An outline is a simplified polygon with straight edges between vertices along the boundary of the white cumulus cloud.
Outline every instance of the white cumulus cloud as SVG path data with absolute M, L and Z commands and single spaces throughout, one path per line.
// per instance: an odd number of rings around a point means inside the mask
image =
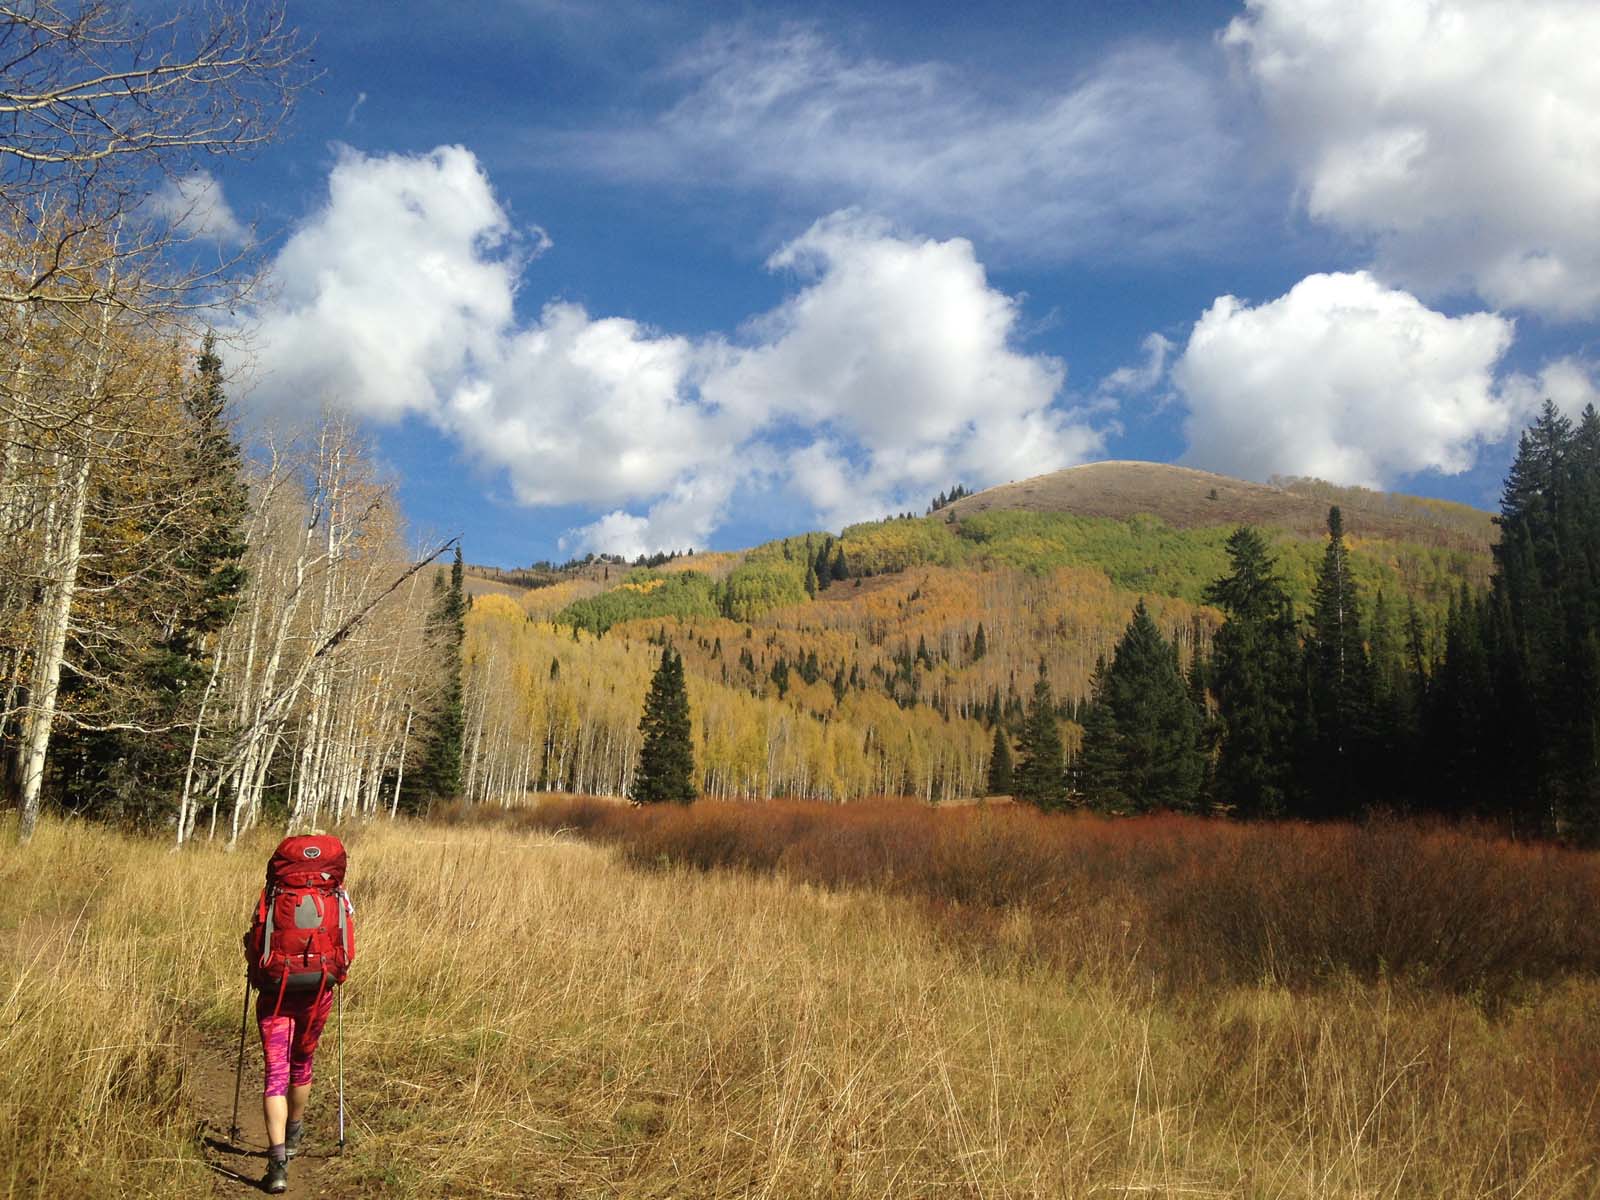
M 1600 72 L 1594 63 L 1600 42 L 1600 5 L 1581 0 L 1247 0 L 1248 12 L 1231 23 L 1224 36 L 1257 86 L 1300 174 L 1305 206 L 1312 216 L 1377 247 L 1376 271 L 1391 282 L 1432 294 L 1469 287 L 1497 308 L 1527 309 L 1570 319 L 1600 310 Z
M 691 341 L 654 332 L 624 318 L 592 318 L 581 306 L 553 302 L 533 325 L 501 339 L 495 357 L 452 395 L 440 417 L 481 459 L 506 470 L 518 498 L 527 504 L 609 504 L 660 495 L 701 464 L 729 453 L 733 444 L 696 400 L 689 384 L 699 351 Z
M 1515 374 L 1508 377 L 1503 390 L 1525 410 L 1531 411 L 1548 399 L 1569 418 L 1576 420 L 1589 404 L 1600 408 L 1600 386 L 1597 382 L 1596 364 L 1571 356 L 1564 356 L 1545 363 L 1535 375 Z
M 785 418 L 818 433 L 799 481 L 813 481 L 825 516 L 853 518 L 901 503 L 962 479 L 979 485 L 1033 474 L 1081 461 L 1100 444 L 1098 435 L 1052 404 L 1064 384 L 1065 366 L 1049 356 L 1024 354 L 1013 348 L 1019 317 L 1016 300 L 990 287 L 969 241 L 900 238 L 881 222 L 850 212 L 823 219 L 772 257 L 768 266 L 798 272 L 807 285 L 776 309 L 752 322 L 753 344 L 729 351 L 707 376 L 701 395 L 724 410 L 767 422 Z M 847 472 L 856 503 L 837 503 L 837 472 Z
M 556 300 L 520 321 L 513 303 L 528 256 L 550 243 L 536 226 L 518 234 L 473 155 L 457 146 L 422 155 L 371 157 L 345 150 L 333 169 L 327 203 L 302 222 L 275 263 L 276 297 L 257 314 L 258 402 L 275 406 L 337 405 L 383 420 L 416 413 L 453 436 L 474 458 L 505 475 L 516 497 L 526 505 L 581 505 L 603 514 L 569 533 L 568 547 L 628 553 L 708 544 L 740 490 L 755 496 L 786 488 L 830 524 L 915 503 L 958 480 L 980 486 L 1080 462 L 1099 446 L 1099 434 L 1059 403 L 1066 369 L 1058 360 L 1017 350 L 1019 302 L 992 287 L 969 242 L 910 237 L 873 218 L 846 211 L 820 221 L 773 255 L 767 267 L 794 280 L 788 299 L 725 335 L 689 338 Z
M 682 478 L 642 516 L 617 508 L 593 522 L 570 531 L 560 540 L 563 551 L 590 549 L 618 554 L 631 558 L 665 549 L 683 550 L 706 546 L 713 532 L 725 520 L 727 508 L 741 477 L 737 471 L 713 468 Z
M 1450 317 L 1431 310 L 1407 292 L 1385 287 L 1366 272 L 1312 275 L 1277 299 L 1253 307 L 1232 296 L 1219 297 L 1195 325 L 1171 375 L 1188 406 L 1186 459 L 1198 466 L 1260 480 L 1274 473 L 1311 475 L 1337 482 L 1382 487 L 1399 475 L 1425 470 L 1456 474 L 1471 466 L 1479 446 L 1507 436 L 1531 401 L 1527 389 L 1496 386 L 1496 367 L 1513 339 L 1513 322 L 1492 312 Z
M 381 418 L 437 413 L 441 397 L 477 364 L 496 361 L 511 318 L 520 262 L 511 254 L 512 226 L 473 154 L 460 146 L 447 146 L 425 155 L 368 156 L 343 148 L 330 175 L 327 203 L 301 223 L 274 262 L 275 297 L 257 316 L 259 391 L 267 404 L 314 409 L 328 402 Z

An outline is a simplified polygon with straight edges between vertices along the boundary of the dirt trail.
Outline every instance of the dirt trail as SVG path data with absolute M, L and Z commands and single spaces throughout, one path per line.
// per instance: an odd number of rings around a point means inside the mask
M 238 1197 L 258 1194 L 265 1167 L 266 1140 L 261 1106 L 262 1068 L 260 1044 L 252 1021 L 247 1031 L 239 1114 L 240 1136 L 235 1140 L 228 1137 L 234 1102 L 237 1043 L 224 1047 L 196 1038 L 184 1048 L 192 1089 L 203 1120 L 199 1133 L 202 1156 L 215 1175 L 214 1196 Z M 319 1079 L 309 1109 L 305 1148 L 289 1163 L 287 1197 L 303 1200 L 324 1200 L 330 1194 L 320 1184 L 327 1158 L 338 1151 L 335 1110 L 317 1093 L 332 1075 Z

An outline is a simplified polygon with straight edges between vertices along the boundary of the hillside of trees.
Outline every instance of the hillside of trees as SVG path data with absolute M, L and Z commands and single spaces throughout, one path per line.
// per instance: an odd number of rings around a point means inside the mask
M 1110 660 L 1137 607 L 1172 650 L 1185 685 L 1209 661 L 1226 613 L 1211 592 L 1230 565 L 1231 527 L 1173 528 L 1156 516 L 1086 517 L 1070 513 L 989 509 L 952 521 L 948 495 L 932 516 L 901 517 L 771 542 L 736 556 L 718 555 L 715 573 L 684 557 L 662 568 L 610 568 L 610 578 L 583 577 L 511 598 L 481 596 L 467 622 L 468 794 L 480 801 L 521 794 L 526 789 L 630 795 L 640 747 L 639 712 L 664 646 L 681 655 L 694 716 L 694 748 L 702 793 L 721 798 L 789 796 L 839 801 L 889 793 L 945 802 L 987 793 L 997 741 L 1019 753 L 1039 679 L 1049 683 L 1048 719 L 1062 747 L 1061 795 L 1082 803 L 1079 763 L 1101 660 Z M 1431 525 L 1390 521 L 1385 529 L 1405 536 L 1346 538 L 1345 559 L 1353 585 L 1396 631 L 1409 619 L 1427 672 L 1443 655 L 1451 614 L 1464 587 L 1474 593 L 1488 584 L 1491 556 L 1430 538 Z M 1324 540 L 1265 528 L 1258 533 L 1289 603 L 1309 613 L 1325 552 Z M 1214 697 L 1201 685 L 1197 738 L 1211 738 L 1198 752 L 1210 765 L 1219 752 Z
M 948 497 L 928 518 L 902 517 L 757 546 L 716 580 L 687 565 L 671 576 L 636 568 L 605 589 L 562 605 L 554 595 L 479 601 L 469 622 L 469 793 L 480 801 L 532 789 L 629 794 L 638 757 L 638 707 L 665 646 L 681 657 L 691 700 L 699 787 L 706 796 L 850 799 L 891 793 L 944 802 L 988 793 L 997 771 L 1017 796 L 1045 807 L 1088 807 L 1112 813 L 1170 810 L 1255 816 L 1350 817 L 1375 808 L 1494 820 L 1521 832 L 1588 838 L 1594 823 L 1593 717 L 1600 692 L 1600 528 L 1583 515 L 1600 511 L 1597 421 L 1589 414 L 1574 428 L 1550 407 L 1525 437 L 1507 489 L 1493 555 L 1464 548 L 1486 519 L 1459 507 L 1287 480 L 1299 495 L 1355 501 L 1354 519 L 1331 503 L 1321 538 L 1252 526 L 1176 528 L 1149 514 L 1121 518 L 990 508 L 953 520 Z M 1363 515 L 1375 511 L 1402 537 L 1377 536 Z M 522 663 L 511 687 L 495 679 Z

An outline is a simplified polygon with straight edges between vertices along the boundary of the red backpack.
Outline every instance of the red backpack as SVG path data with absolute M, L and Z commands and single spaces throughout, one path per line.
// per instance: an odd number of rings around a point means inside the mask
M 354 955 L 353 909 L 343 887 L 346 864 L 345 848 L 336 836 L 291 836 L 282 841 L 272 855 L 245 946 L 251 981 L 258 989 L 276 991 L 279 1006 L 286 991 L 316 988 L 319 997 L 324 988 L 344 982 Z

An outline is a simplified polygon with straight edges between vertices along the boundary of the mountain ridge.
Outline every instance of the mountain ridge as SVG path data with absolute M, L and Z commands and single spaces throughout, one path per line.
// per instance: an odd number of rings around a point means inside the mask
M 1493 539 L 1492 515 L 1464 505 L 1392 492 L 1341 486 L 1310 478 L 1264 484 L 1181 465 L 1129 460 L 1107 460 L 1080 465 L 988 488 L 952 502 L 937 510 L 959 521 L 989 510 L 1064 512 L 1080 516 L 1126 519 L 1138 515 L 1154 515 L 1176 529 L 1246 524 L 1284 529 L 1303 537 L 1320 537 L 1325 531 L 1329 503 L 1340 503 L 1350 535 L 1415 541 L 1421 526 L 1461 549 L 1486 552 Z
M 1000 484 L 966 495 L 926 514 L 956 525 L 991 511 L 1039 512 L 1118 520 L 1150 515 L 1179 530 L 1248 524 L 1311 539 L 1324 537 L 1329 506 L 1340 504 L 1348 537 L 1412 542 L 1487 555 L 1497 534 L 1493 514 L 1462 503 L 1333 483 L 1311 477 L 1276 477 L 1266 484 L 1181 465 L 1137 460 L 1101 460 Z M 720 577 L 760 546 L 677 557 L 664 566 L 669 570 L 699 569 Z M 527 569 L 467 565 L 467 571 L 484 583 L 480 590 L 516 595 L 528 586 Z M 568 567 L 566 578 L 610 579 L 610 568 L 637 565 L 598 558 Z M 552 571 L 539 584 L 553 582 L 559 575 Z M 847 527 L 858 528 L 880 524 L 882 519 Z M 788 538 L 807 537 L 803 529 Z

